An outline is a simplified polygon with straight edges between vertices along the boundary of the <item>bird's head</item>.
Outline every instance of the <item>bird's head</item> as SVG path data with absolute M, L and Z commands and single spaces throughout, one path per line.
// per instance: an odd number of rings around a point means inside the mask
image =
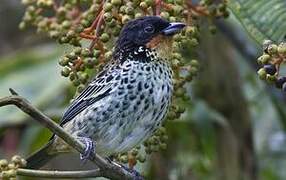
M 185 27 L 185 24 L 177 22 L 171 23 L 157 16 L 146 16 L 133 20 L 129 21 L 123 28 L 116 43 L 116 50 L 131 50 L 135 48 L 140 46 L 144 46 L 151 49 L 156 47 L 161 44 L 165 44 L 170 41 L 171 37 Z

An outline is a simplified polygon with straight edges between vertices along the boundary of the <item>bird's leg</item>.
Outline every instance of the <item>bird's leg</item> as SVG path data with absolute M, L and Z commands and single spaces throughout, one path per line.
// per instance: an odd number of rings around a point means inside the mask
M 80 154 L 80 159 L 82 160 L 83 164 L 87 161 L 86 160 L 93 158 L 95 151 L 95 144 L 93 140 L 92 142 L 92 139 L 85 137 L 80 137 L 78 138 L 85 146 L 85 150 L 83 154 Z
M 111 156 L 107 157 L 106 160 L 110 163 L 123 169 L 129 172 L 133 175 L 134 178 L 132 179 L 137 180 L 144 180 L 144 179 L 140 174 L 140 173 L 135 170 L 136 169 L 130 168 L 129 168 L 123 165 L 113 161 L 112 159 L 114 158 Z
M 144 180 L 143 176 L 141 176 L 139 172 L 137 172 L 134 168 L 132 169 L 127 167 L 123 165 L 121 165 L 122 168 L 129 172 L 134 176 L 134 180 Z

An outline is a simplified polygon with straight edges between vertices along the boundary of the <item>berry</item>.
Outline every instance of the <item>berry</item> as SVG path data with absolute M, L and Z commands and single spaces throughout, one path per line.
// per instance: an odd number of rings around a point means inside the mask
M 266 54 L 263 54 L 263 55 L 259 57 L 257 61 L 259 62 L 257 63 L 264 65 L 262 64 L 267 64 L 271 58 L 270 55 Z
M 282 91 L 285 92 L 286 92 L 286 84 L 285 82 L 282 86 Z
M 283 42 L 278 45 L 278 49 L 277 50 L 280 55 L 285 55 L 286 53 L 286 43 Z
M 265 70 L 267 74 L 274 75 L 277 71 L 275 65 L 270 64 L 268 65 L 264 65 L 263 67 Z
M 278 46 L 276 44 L 272 44 L 270 45 L 269 45 L 267 49 L 267 53 L 271 55 L 275 55 L 277 52 Z
M 275 84 L 277 88 L 281 89 L 283 85 L 286 81 L 286 77 L 284 75 L 283 77 L 279 77 L 276 81 Z
M 266 78 L 266 74 L 267 76 L 266 70 L 264 68 L 260 68 L 257 73 L 258 73 L 259 78 L 263 80 L 267 79 Z

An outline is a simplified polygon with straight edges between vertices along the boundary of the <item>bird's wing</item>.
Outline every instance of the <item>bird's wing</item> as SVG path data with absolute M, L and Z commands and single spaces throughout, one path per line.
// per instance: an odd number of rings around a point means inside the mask
M 109 79 L 114 79 L 114 77 L 119 73 L 116 69 L 111 71 L 105 70 L 103 71 L 95 77 L 95 79 L 88 84 L 88 85 L 81 93 L 72 103 L 64 114 L 60 124 L 62 126 L 66 123 L 71 120 L 81 112 L 87 107 L 92 104 L 96 102 L 109 95 L 113 88 L 115 81 Z

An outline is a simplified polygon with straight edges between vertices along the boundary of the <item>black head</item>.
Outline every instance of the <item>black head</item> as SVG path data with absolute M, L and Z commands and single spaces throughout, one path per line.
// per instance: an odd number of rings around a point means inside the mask
M 186 24 L 180 23 L 171 23 L 157 16 L 146 16 L 128 22 L 122 29 L 116 44 L 116 50 L 120 49 L 122 50 L 126 50 L 134 48 L 139 46 L 143 46 L 147 44 L 152 38 L 160 34 L 167 36 L 171 36 L 180 31 L 185 25 Z

